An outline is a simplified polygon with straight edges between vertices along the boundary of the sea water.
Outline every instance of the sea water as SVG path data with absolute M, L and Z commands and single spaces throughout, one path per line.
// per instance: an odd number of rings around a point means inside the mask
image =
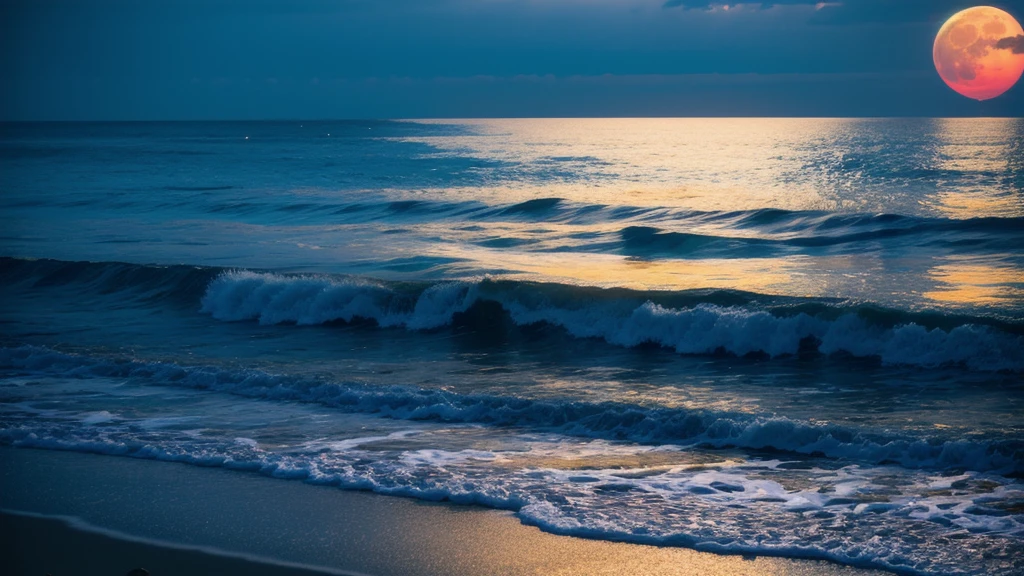
M 474 504 L 515 511 L 523 521 L 554 533 L 728 552 L 820 558 L 914 574 L 1015 574 L 1024 566 L 1024 119 L 609 119 L 70 124 L 0 124 L 0 443 L 22 447 L 74 450 L 211 465 L 385 494 Z

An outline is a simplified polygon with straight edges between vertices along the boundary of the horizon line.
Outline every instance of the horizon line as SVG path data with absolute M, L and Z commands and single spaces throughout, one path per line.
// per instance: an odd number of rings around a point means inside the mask
M 620 120 L 691 119 L 725 120 L 732 119 L 828 120 L 851 119 L 1006 119 L 1024 119 L 1024 115 L 1016 116 L 982 116 L 960 115 L 938 116 L 918 115 L 828 116 L 750 115 L 717 116 L 709 115 L 679 116 L 657 115 L 649 116 L 479 116 L 475 117 L 457 116 L 387 117 L 350 117 L 316 118 L 289 117 L 277 118 L 228 118 L 124 119 L 0 119 L 0 124 L 115 123 L 187 123 L 214 122 L 390 122 L 406 122 L 444 120 L 459 121 L 482 120 Z

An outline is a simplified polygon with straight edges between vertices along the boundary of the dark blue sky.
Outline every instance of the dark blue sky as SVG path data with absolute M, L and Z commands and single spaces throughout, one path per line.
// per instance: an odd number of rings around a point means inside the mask
M 939 116 L 1024 114 L 1024 81 L 1002 97 L 981 104 L 962 97 L 945 86 L 931 64 L 931 42 L 945 18 L 973 3 L 945 0 L 836 0 L 830 3 L 790 0 L 729 6 L 695 0 L 101 0 L 0 0 L 0 77 L 0 120 L 218 119 L 529 116 Z M 1024 0 L 1011 0 L 992 4 L 1024 19 Z

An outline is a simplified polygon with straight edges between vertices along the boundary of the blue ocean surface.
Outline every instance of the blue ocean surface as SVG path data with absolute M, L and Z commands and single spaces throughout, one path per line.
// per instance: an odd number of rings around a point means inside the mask
M 1024 563 L 1024 119 L 662 119 L 0 124 L 0 444 L 187 462 L 406 497 L 467 503 L 515 511 L 521 520 L 553 533 L 714 551 L 818 558 L 911 574 L 1022 574 Z

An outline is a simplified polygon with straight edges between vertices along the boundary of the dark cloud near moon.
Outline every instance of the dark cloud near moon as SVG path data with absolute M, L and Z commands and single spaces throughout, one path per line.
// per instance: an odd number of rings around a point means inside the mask
M 1024 54 L 1024 34 L 1015 36 L 1003 38 L 996 42 L 995 47 L 997 49 L 1006 49 L 1010 50 L 1015 54 Z

